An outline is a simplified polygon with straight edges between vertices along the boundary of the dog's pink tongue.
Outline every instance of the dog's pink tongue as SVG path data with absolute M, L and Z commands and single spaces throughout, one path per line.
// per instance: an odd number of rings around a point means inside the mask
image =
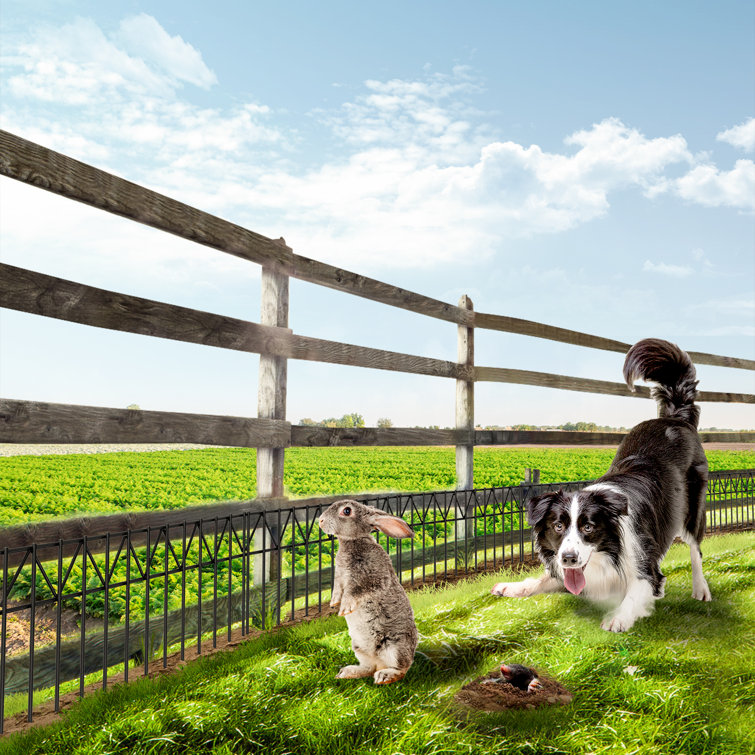
M 564 584 L 567 590 L 573 594 L 577 595 L 584 589 L 586 582 L 582 568 L 566 568 L 564 571 Z

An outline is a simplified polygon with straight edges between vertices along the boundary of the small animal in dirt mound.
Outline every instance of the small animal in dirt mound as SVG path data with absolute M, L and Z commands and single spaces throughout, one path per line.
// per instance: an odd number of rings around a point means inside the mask
M 544 687 L 543 686 L 535 670 L 521 664 L 503 664 L 500 666 L 501 676 L 490 678 L 482 682 L 484 684 L 508 684 L 531 693 Z
M 463 686 L 456 694 L 454 698 L 463 708 L 486 712 L 497 712 L 514 709 L 531 709 L 548 705 L 565 705 L 571 702 L 572 694 L 558 682 L 539 675 L 535 670 L 519 664 L 504 664 L 500 668 Z
M 330 505 L 319 519 L 319 527 L 328 534 L 336 536 L 340 545 L 335 560 L 335 576 L 330 606 L 340 606 L 339 615 L 345 616 L 354 652 L 360 664 L 342 667 L 335 678 L 360 678 L 372 675 L 376 684 L 389 684 L 403 678 L 413 662 L 418 636 L 411 605 L 393 569 L 390 557 L 371 535 L 378 530 L 394 538 L 412 537 L 413 531 L 403 519 L 389 515 L 378 509 L 350 500 L 343 500 Z

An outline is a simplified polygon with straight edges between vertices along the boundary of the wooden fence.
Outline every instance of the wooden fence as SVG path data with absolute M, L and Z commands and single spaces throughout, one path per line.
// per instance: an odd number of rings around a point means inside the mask
M 599 433 L 484 431 L 474 430 L 474 385 L 481 381 L 510 383 L 620 396 L 649 397 L 649 389 L 640 386 L 634 393 L 621 383 L 503 367 L 475 365 L 474 330 L 480 328 L 536 337 L 590 348 L 625 353 L 630 344 L 513 317 L 476 312 L 466 295 L 456 306 L 295 254 L 282 239 L 273 240 L 17 136 L 0 130 L 0 174 L 261 265 L 262 271 L 261 322 L 251 322 L 101 289 L 6 264 L 0 264 L 0 307 L 103 328 L 260 354 L 257 418 L 100 408 L 0 399 L 0 442 L 61 443 L 181 442 L 257 447 L 257 498 L 279 505 L 283 494 L 284 448 L 291 446 L 367 445 L 456 445 L 458 489 L 473 488 L 473 446 L 524 443 L 616 443 L 620 435 Z M 287 361 L 293 359 L 445 377 L 457 381 L 455 430 L 293 427 L 286 419 Z M 458 325 L 458 360 L 454 362 L 297 335 L 288 328 L 288 281 L 292 277 Z M 689 351 L 695 363 L 755 370 L 755 361 Z M 755 395 L 700 391 L 698 401 L 755 403 Z M 755 441 L 755 432 L 706 435 L 702 440 Z

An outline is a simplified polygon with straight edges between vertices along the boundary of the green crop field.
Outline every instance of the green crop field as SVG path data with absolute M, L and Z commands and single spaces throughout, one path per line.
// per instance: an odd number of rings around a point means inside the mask
M 256 479 L 256 453 L 254 449 L 219 448 L 198 450 L 37 456 L 16 456 L 0 458 L 0 527 L 64 517 L 121 512 L 127 510 L 173 509 L 195 504 L 254 498 Z M 369 448 L 293 448 L 287 450 L 284 484 L 291 498 L 366 492 L 447 490 L 455 485 L 455 457 L 453 448 Z M 596 478 L 606 471 L 615 452 L 611 449 L 481 448 L 475 450 L 475 483 L 476 487 L 503 486 L 521 483 L 526 467 L 541 469 L 541 482 L 561 482 Z M 755 465 L 755 448 L 750 451 L 709 451 L 708 456 L 711 470 L 751 468 Z

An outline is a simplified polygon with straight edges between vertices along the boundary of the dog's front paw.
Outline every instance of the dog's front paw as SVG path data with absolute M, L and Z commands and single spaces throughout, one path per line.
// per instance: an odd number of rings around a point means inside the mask
M 607 631 L 618 633 L 628 631 L 633 625 L 636 618 L 627 616 L 618 613 L 616 616 L 607 616 L 601 624 L 601 628 Z
M 693 589 L 692 596 L 693 598 L 701 601 L 708 602 L 712 601 L 712 596 L 709 588 L 707 582 L 703 581 L 702 585 L 694 586 L 693 584 Z
M 519 598 L 524 597 L 528 597 L 533 594 L 532 586 L 527 583 L 531 580 L 525 580 L 521 582 L 508 583 L 504 582 L 495 584 L 491 591 L 491 594 L 506 597 L 514 597 Z

